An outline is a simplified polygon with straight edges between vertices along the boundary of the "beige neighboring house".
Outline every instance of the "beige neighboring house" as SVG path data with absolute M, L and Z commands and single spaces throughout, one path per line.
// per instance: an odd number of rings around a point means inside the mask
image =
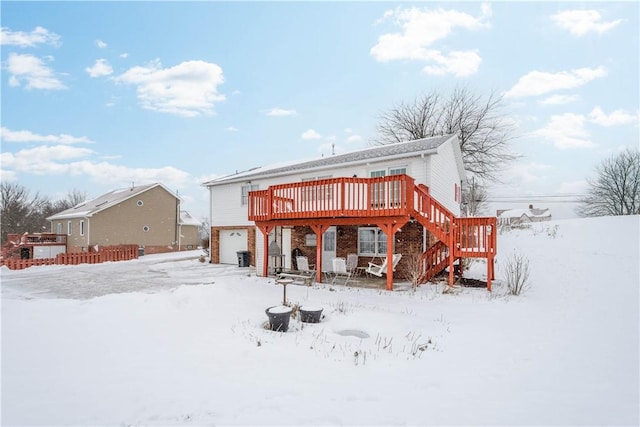
M 546 221 L 551 221 L 552 216 L 549 208 L 543 209 L 534 208 L 532 204 L 526 209 L 513 209 L 497 210 L 497 215 L 498 225 L 504 225 L 516 227 L 521 226 L 525 226 L 531 223 Z
M 67 252 L 84 252 L 93 250 L 97 246 L 104 246 L 136 244 L 141 248 L 141 253 L 147 254 L 196 249 L 200 244 L 198 234 L 199 223 L 185 211 L 180 211 L 180 198 L 160 183 L 156 183 L 115 190 L 46 218 L 51 222 L 51 232 L 59 234 L 67 234 Z

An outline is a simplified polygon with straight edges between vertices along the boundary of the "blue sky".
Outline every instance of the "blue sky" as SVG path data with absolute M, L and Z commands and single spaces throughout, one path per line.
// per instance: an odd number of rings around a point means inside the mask
M 559 203 L 585 191 L 585 182 L 600 161 L 624 148 L 639 145 L 639 2 L 449 2 L 36 2 L 1 2 L 2 117 L 2 181 L 14 181 L 55 200 L 76 189 L 95 197 L 115 188 L 158 181 L 182 195 L 184 207 L 197 216 L 207 216 L 209 199 L 201 184 L 210 178 L 272 163 L 320 156 L 367 147 L 375 136 L 381 112 L 433 90 L 446 94 L 459 85 L 482 97 L 494 92 L 504 95 L 503 112 L 516 127 L 511 148 L 522 157 L 502 174 L 502 184 L 491 186 L 492 207 L 520 207 L 531 202 L 540 207 L 550 207 L 557 217 L 571 216 L 571 204 Z

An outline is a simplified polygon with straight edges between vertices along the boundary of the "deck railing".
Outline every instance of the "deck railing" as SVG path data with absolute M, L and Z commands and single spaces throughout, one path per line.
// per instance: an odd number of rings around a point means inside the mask
M 456 257 L 476 257 L 487 258 L 496 254 L 497 240 L 496 217 L 464 217 L 456 219 L 456 223 L 454 240 L 457 244 L 454 250 Z
M 67 235 L 63 234 L 49 233 L 38 233 L 34 234 L 7 234 L 7 243 L 15 245 L 23 244 L 30 245 L 66 245 L 67 239 Z
M 414 179 L 406 175 L 395 175 L 386 177 L 372 178 L 334 178 L 283 184 L 270 186 L 267 190 L 253 191 L 249 193 L 248 218 L 252 221 L 267 221 L 277 219 L 301 219 L 310 218 L 394 216 L 412 214 Z

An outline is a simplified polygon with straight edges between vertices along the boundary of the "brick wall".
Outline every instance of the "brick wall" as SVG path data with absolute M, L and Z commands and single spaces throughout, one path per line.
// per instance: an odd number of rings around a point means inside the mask
M 220 256 L 219 258 L 220 250 L 220 227 L 211 227 L 210 240 L 210 263 L 216 263 L 216 264 L 220 262 Z
M 404 258 L 411 250 L 422 250 L 423 228 L 421 224 L 417 222 L 409 222 L 398 231 L 395 235 L 395 253 L 402 253 Z M 336 226 L 337 240 L 336 256 L 346 258 L 349 253 L 358 253 L 358 226 Z M 316 246 L 305 246 L 305 235 L 314 233 L 311 227 L 296 227 L 292 229 L 291 237 L 292 239 L 292 249 L 299 248 L 309 259 L 309 263 L 316 264 Z M 358 266 L 366 267 L 371 259 L 370 257 L 360 256 Z M 396 270 L 396 276 L 401 277 L 399 275 L 405 267 L 402 258 Z M 428 241 L 429 245 L 433 243 L 434 238 L 430 235 Z

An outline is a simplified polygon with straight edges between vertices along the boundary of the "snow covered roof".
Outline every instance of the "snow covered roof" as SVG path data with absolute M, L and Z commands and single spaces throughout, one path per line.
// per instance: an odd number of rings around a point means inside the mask
M 187 211 L 181 210 L 180 213 L 180 224 L 185 225 L 187 225 L 200 226 L 201 224 L 197 219 L 190 215 Z
M 503 211 L 498 214 L 498 218 L 520 218 L 524 216 L 531 218 L 542 218 L 551 217 L 550 209 L 525 208 L 523 209 L 512 209 Z
M 90 217 L 99 212 L 158 186 L 162 187 L 168 192 L 176 197 L 170 190 L 160 183 L 155 183 L 151 184 L 143 185 L 114 190 L 91 200 L 83 202 L 71 208 L 48 217 L 47 220 L 51 221 L 61 219 L 66 219 L 82 217 Z
M 439 136 L 404 142 L 372 147 L 341 154 L 315 159 L 300 160 L 263 166 L 234 174 L 219 177 L 202 184 L 207 187 L 245 180 L 249 178 L 260 178 L 272 176 L 293 174 L 300 171 L 340 165 L 364 163 L 377 159 L 382 160 L 389 158 L 398 158 L 415 156 L 421 154 L 430 155 L 435 154 L 440 146 L 453 138 L 458 138 L 453 134 Z

